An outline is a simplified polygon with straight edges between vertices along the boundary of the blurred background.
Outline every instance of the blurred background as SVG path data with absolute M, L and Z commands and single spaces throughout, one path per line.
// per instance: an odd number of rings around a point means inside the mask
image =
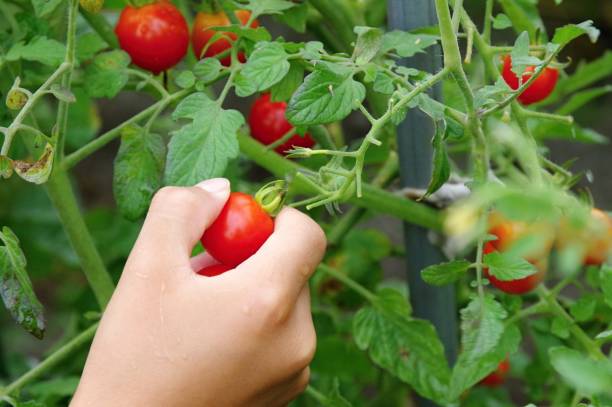
M 20 238 L 28 260 L 28 269 L 34 282 L 36 292 L 46 309 L 48 331 L 44 340 L 38 341 L 16 326 L 4 310 L 0 310 L 0 377 L 14 377 L 72 336 L 87 324 L 87 317 L 97 318 L 95 302 L 82 274 L 78 269 L 77 259 L 42 188 L 33 187 L 14 177 L 9 180 L 0 180 L 0 225 L 10 226 Z M 88 224 L 108 266 L 117 278 L 141 225 L 123 219 L 115 212 L 112 188 L 113 162 L 119 143 L 115 141 L 96 154 L 80 163 L 74 170 L 75 181 L 82 198 Z M 571 62 L 566 72 L 571 73 L 580 61 L 598 59 L 612 48 L 612 1 L 588 0 L 565 0 L 558 6 L 554 0 L 541 0 L 540 11 L 550 34 L 555 27 L 591 19 L 601 31 L 599 42 L 592 45 L 585 36 L 572 43 L 564 52 L 562 62 Z M 89 101 L 84 93 L 77 88 L 75 92 L 80 102 L 71 108 L 69 145 L 75 148 L 132 116 L 154 102 L 150 96 L 136 92 L 125 92 L 113 100 Z M 597 207 L 612 211 L 612 143 L 596 144 L 575 143 L 569 140 L 546 141 L 552 159 L 559 163 L 575 159 L 572 170 L 585 173 L 580 186 L 589 190 Z M 612 91 L 574 114 L 577 121 L 612 140 Z M 402 225 L 397 220 L 383 216 L 367 220 L 362 227 L 375 227 L 387 235 L 396 246 L 402 246 Z M 400 280 L 404 278 L 405 268 L 401 254 L 383 261 L 385 276 Z M 347 137 L 362 137 L 366 128 L 366 122 L 356 117 L 343 124 Z M 275 33 L 290 39 L 304 37 L 270 19 L 265 19 L 261 22 Z M 233 167 L 231 176 L 261 176 L 262 171 L 240 161 Z M 466 6 L 476 22 L 482 20 L 483 0 L 466 0 Z M 515 37 L 511 30 L 495 32 L 497 42 L 512 44 Z M 69 392 L 79 378 L 75 375 L 58 384 L 59 391 Z M 231 100 L 233 104 L 246 115 L 249 108 L 249 100 Z M 37 116 L 51 120 L 51 106 L 36 111 Z M 83 354 L 70 361 L 75 367 L 81 365 Z M 109 13 L 109 18 L 115 19 L 117 14 Z M 234 184 L 234 189 L 241 189 L 240 184 Z M 83 311 L 92 310 L 83 318 Z M 7 89 L 1 89 L 3 96 Z

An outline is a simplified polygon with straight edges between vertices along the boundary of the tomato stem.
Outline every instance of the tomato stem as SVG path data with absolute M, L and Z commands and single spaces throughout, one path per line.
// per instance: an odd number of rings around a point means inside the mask
M 287 190 L 287 185 L 285 181 L 281 180 L 276 180 L 270 182 L 263 186 L 260 190 L 256 192 L 255 197 L 256 202 L 272 217 L 276 216 L 283 206 Z

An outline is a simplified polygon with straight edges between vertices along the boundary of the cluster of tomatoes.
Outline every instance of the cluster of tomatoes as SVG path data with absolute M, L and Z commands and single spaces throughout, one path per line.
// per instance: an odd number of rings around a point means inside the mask
M 128 6 L 123 9 L 115 29 L 121 48 L 129 54 L 134 64 L 156 75 L 173 67 L 183 59 L 188 50 L 190 39 L 189 27 L 185 19 L 178 9 L 168 0 L 159 0 L 141 7 Z M 229 32 L 218 32 L 210 27 L 221 27 L 231 25 L 227 15 L 222 12 L 214 13 L 199 12 L 196 16 L 191 33 L 191 45 L 195 56 L 199 59 L 219 56 L 221 64 L 227 67 L 231 65 L 231 57 L 229 53 L 237 34 Z M 281 101 L 272 101 L 269 94 L 264 94 L 255 101 L 248 118 L 252 136 L 265 145 L 274 144 L 294 128 L 285 118 L 286 103 Z M 315 143 L 308 133 L 303 136 L 293 134 L 274 149 L 279 153 L 285 154 L 294 147 L 312 147 Z M 243 25 L 248 24 L 252 12 L 245 10 L 236 10 L 235 15 Z M 238 60 L 243 63 L 247 60 L 244 53 L 238 52 Z M 249 25 L 255 29 L 259 24 L 256 19 Z

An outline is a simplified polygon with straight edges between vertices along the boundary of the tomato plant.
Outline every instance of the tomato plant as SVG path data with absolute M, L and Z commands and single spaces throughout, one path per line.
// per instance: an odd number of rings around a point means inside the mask
M 134 64 L 155 74 L 162 72 L 176 65 L 186 54 L 189 42 L 189 33 L 187 24 L 183 16 L 173 4 L 166 0 L 162 0 L 139 7 L 126 6 L 121 13 L 115 29 L 121 48 L 127 52 Z
M 193 254 L 205 250 L 219 263 L 194 272 L 213 277 L 238 266 L 256 252 L 274 232 L 273 214 L 284 204 L 304 210 L 324 228 L 329 242 L 327 254 L 310 281 L 312 310 L 318 338 L 310 385 L 295 406 L 406 406 L 426 400 L 441 406 L 545 405 L 556 406 L 612 406 L 610 348 L 612 318 L 611 205 L 597 189 L 607 178 L 595 164 L 590 172 L 558 161 L 560 144 L 575 154 L 605 148 L 598 111 L 609 100 L 612 59 L 594 22 L 544 20 L 540 14 L 564 16 L 570 2 L 418 0 L 217 0 L 136 0 L 127 5 L 112 0 L 0 0 L 0 143 L 0 294 L 15 325 L 0 315 L 0 404 L 62 406 L 71 397 L 98 319 L 109 300 L 156 191 L 165 186 L 191 186 L 207 178 L 229 177 L 234 192 L 216 221 L 203 235 Z M 405 249 L 392 231 L 405 223 Z M 46 342 L 30 342 L 21 328 Z M 512 364 L 512 386 L 503 380 Z

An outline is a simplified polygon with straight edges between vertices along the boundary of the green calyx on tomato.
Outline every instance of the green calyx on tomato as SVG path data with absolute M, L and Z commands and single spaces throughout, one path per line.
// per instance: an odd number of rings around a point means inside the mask
M 549 96 L 553 91 L 558 80 L 559 71 L 556 68 L 546 67 L 534 81 L 518 96 L 518 100 L 524 105 L 529 105 L 543 100 Z M 522 81 L 520 81 L 516 74 L 512 70 L 512 59 L 510 55 L 506 55 L 503 60 L 502 76 L 504 80 L 513 90 L 517 90 L 524 83 L 529 80 L 536 68 L 535 66 L 528 66 L 522 76 Z
M 282 207 L 284 203 L 287 191 L 286 182 L 282 180 L 276 180 L 268 183 L 255 193 L 255 201 L 271 216 L 276 216 Z
M 182 60 L 188 50 L 189 42 L 189 29 L 185 19 L 177 8 L 167 0 L 160 0 L 140 7 L 126 6 L 121 13 L 115 29 L 121 48 L 129 54 L 133 63 L 138 66 L 155 74 L 170 69 Z
M 202 12 L 198 12 L 195 19 L 191 35 L 191 42 L 194 54 L 199 59 L 216 56 L 227 52 L 232 47 L 232 43 L 237 39 L 236 33 L 217 31 L 211 27 L 220 27 L 232 25 L 225 12 L 210 13 Z M 251 12 L 247 10 L 236 10 L 235 14 L 242 25 L 246 25 L 251 17 Z M 231 56 L 227 55 L 219 59 L 223 66 L 231 66 Z M 246 61 L 245 54 L 239 51 L 238 56 L 239 61 L 243 63 Z M 254 28 L 259 26 L 258 20 L 254 20 L 249 27 Z M 219 37 L 219 35 L 223 37 L 213 40 L 213 37 Z

